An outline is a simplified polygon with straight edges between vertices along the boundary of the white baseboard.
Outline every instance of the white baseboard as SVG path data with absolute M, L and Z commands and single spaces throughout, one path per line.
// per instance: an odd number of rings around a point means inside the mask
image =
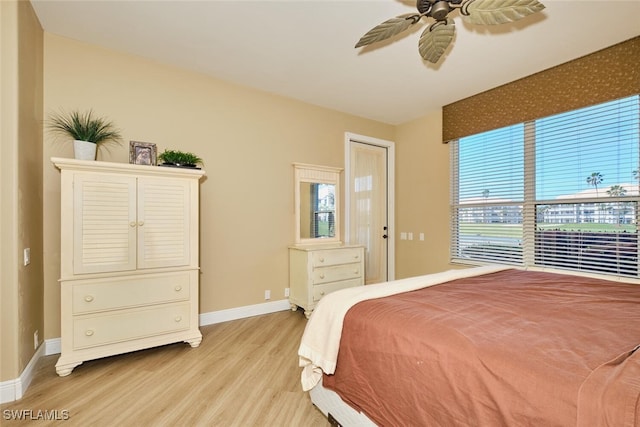
M 18 379 L 0 382 L 0 404 L 9 402 L 21 399 L 33 379 L 34 369 L 36 364 L 40 357 L 59 354 L 61 350 L 61 338 L 46 339 L 39 347 Z M 246 306 L 200 314 L 199 319 L 200 326 L 204 326 L 234 320 L 282 311 L 291 309 L 288 299 L 284 299 L 265 303 Z
M 54 339 L 49 339 L 45 340 L 45 344 L 46 346 L 45 351 L 45 355 L 47 356 L 51 355 L 58 354 L 61 352 L 61 338 L 52 338 Z
M 290 309 L 290 304 L 288 299 L 284 299 L 275 301 L 223 310 L 200 314 L 199 319 L 200 326 L 204 326 L 234 320 L 282 311 Z
M 0 404 L 9 402 L 21 399 L 25 391 L 26 391 L 32 380 L 34 375 L 34 370 L 38 360 L 45 355 L 45 349 L 46 345 L 43 343 L 38 348 L 21 374 L 19 378 L 12 380 L 0 382 Z

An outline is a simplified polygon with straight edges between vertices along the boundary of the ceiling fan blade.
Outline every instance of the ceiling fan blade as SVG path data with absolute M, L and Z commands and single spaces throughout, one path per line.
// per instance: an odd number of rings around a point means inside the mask
M 425 29 L 420 38 L 419 43 L 419 51 L 421 56 L 426 60 L 436 64 L 453 39 L 455 32 L 455 26 L 453 20 L 447 17 L 446 23 L 443 21 L 439 21 L 434 23 L 426 29 Z
M 357 48 L 387 39 L 404 31 L 412 25 L 420 21 L 421 15 L 414 13 L 404 14 L 386 21 L 367 32 L 358 42 L 354 47 Z
M 516 21 L 524 17 L 542 10 L 546 7 L 537 0 L 468 0 L 461 6 L 461 14 L 464 21 L 472 24 L 489 25 L 501 24 Z

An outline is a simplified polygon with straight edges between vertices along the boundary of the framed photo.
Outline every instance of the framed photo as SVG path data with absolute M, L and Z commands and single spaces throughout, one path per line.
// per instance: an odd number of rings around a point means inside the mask
M 130 152 L 129 163 L 133 164 L 142 165 L 146 165 L 157 166 L 157 149 L 155 143 L 150 143 L 135 141 L 130 141 L 129 148 Z

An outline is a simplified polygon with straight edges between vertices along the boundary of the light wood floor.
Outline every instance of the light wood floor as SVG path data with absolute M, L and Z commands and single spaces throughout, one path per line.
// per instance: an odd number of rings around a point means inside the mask
M 329 426 L 328 420 L 311 403 L 308 394 L 301 390 L 297 350 L 306 321 L 301 312 L 284 311 L 276 313 L 202 327 L 203 340 L 199 348 L 194 349 L 182 343 L 86 362 L 79 366 L 68 377 L 57 377 L 54 366 L 59 355 L 46 356 L 38 362 L 34 379 L 21 400 L 0 405 L 0 423 L 3 427 L 23 425 L 102 426 Z M 68 411 L 69 420 L 63 421 L 7 421 L 7 410 L 31 410 L 34 416 L 40 411 Z

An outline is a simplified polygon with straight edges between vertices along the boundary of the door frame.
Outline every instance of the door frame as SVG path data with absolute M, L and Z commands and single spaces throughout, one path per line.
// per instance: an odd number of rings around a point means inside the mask
M 345 203 L 344 237 L 347 244 L 350 234 L 350 219 L 351 213 L 349 209 L 352 187 L 348 181 L 350 174 L 350 160 L 351 156 L 350 143 L 355 142 L 385 148 L 387 151 L 387 224 L 388 229 L 387 248 L 387 281 L 395 280 L 395 190 L 395 142 L 349 132 L 345 132 L 345 182 L 344 189 Z

